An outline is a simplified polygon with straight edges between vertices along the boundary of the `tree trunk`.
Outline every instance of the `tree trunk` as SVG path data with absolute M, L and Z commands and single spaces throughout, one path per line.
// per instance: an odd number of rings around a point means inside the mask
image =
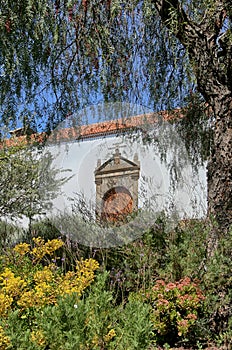
M 214 217 L 218 223 L 220 228 L 225 232 L 232 224 L 232 124 L 232 97 L 225 102 L 222 103 L 216 99 L 214 99 L 215 118 L 213 146 L 208 164 L 208 171 L 207 175 L 208 179 L 208 215 Z
M 232 85 L 231 81 L 232 49 L 232 40 L 230 36 L 230 31 L 225 34 L 226 42 L 220 40 L 220 32 L 222 28 L 230 5 L 228 1 L 217 0 L 215 3 L 214 11 L 200 23 L 195 23 L 183 9 L 179 0 L 152 0 L 163 22 L 167 27 L 180 41 L 187 51 L 189 56 L 193 71 L 196 77 L 198 90 L 204 96 L 205 100 L 212 109 L 215 121 L 214 128 L 214 138 L 210 158 L 208 164 L 208 170 L 207 174 L 208 184 L 208 215 L 215 218 L 221 230 L 225 232 L 229 229 L 232 224 L 232 128 Z M 176 16 L 173 24 L 172 17 L 173 12 Z

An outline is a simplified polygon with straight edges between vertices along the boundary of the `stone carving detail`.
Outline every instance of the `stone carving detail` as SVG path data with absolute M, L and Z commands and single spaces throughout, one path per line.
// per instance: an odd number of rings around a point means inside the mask
M 112 157 L 102 164 L 101 165 L 101 160 L 98 160 L 97 167 L 95 171 L 96 197 L 96 213 L 98 217 L 115 221 L 118 218 L 124 214 L 130 213 L 138 208 L 138 181 L 140 173 L 140 164 L 136 153 L 133 161 L 127 159 L 122 156 L 117 147 Z

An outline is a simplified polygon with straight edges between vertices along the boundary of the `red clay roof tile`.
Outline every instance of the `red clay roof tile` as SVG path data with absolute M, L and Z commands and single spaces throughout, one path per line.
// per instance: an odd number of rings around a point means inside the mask
M 121 119 L 101 122 L 93 124 L 73 127 L 62 129 L 57 129 L 51 133 L 49 137 L 44 133 L 37 134 L 33 134 L 29 136 L 24 136 L 14 137 L 7 139 L 2 142 L 2 146 L 8 147 L 13 146 L 24 143 L 41 143 L 48 139 L 48 142 L 62 141 L 66 141 L 70 140 L 91 138 L 101 136 L 105 136 L 108 134 L 120 133 L 128 130 L 132 130 L 140 127 L 143 125 L 151 125 L 158 122 L 160 118 L 165 121 L 169 121 L 181 118 L 183 117 L 179 109 L 178 109 L 171 113 L 165 111 L 158 113 L 152 113 L 134 116 L 126 119 Z

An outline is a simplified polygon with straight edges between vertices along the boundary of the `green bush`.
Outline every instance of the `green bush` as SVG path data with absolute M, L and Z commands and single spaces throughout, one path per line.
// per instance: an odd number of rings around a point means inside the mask
M 189 275 L 192 279 L 201 277 L 204 273 L 204 266 L 206 258 L 208 228 L 205 222 L 197 220 L 182 221 L 174 228 L 170 230 L 165 217 L 160 217 L 157 221 L 155 227 L 149 228 L 140 238 L 129 244 L 118 248 L 106 249 L 98 250 L 95 256 L 99 263 L 103 263 L 105 268 L 110 271 L 109 288 L 113 291 L 115 296 L 119 302 L 128 297 L 130 292 L 137 292 L 152 287 L 157 279 L 164 279 L 174 282 Z
M 40 237 L 46 240 L 49 240 L 58 238 L 62 236 L 60 232 L 53 224 L 49 218 L 44 218 L 46 219 L 35 221 L 35 220 L 31 222 L 30 228 L 24 231 L 24 235 L 23 239 L 28 242 L 30 243 L 31 242 L 33 237 Z
M 13 224 L 3 220 L 0 220 L 0 251 L 5 249 L 10 246 L 21 237 L 23 231 L 22 228 L 20 228 Z
M 115 349 L 119 350 L 154 349 L 161 345 L 172 346 L 174 345 L 205 348 L 210 343 L 230 348 L 232 336 L 232 261 L 231 256 L 232 232 L 218 238 L 218 243 L 213 253 L 207 256 L 207 246 L 209 231 L 213 229 L 207 222 L 194 220 L 181 221 L 171 231 L 162 216 L 154 227 L 148 229 L 140 238 L 125 246 L 109 249 L 82 248 L 77 242 L 69 242 L 57 251 L 51 262 L 66 274 L 69 270 L 73 271 L 73 264 L 82 258 L 93 258 L 99 262 L 101 267 L 97 277 L 77 301 L 75 293 L 57 298 L 56 303 L 45 304 L 39 309 L 28 308 L 23 311 L 16 307 L 16 303 L 11 302 L 11 311 L 0 320 L 0 349 L 34 349 L 55 350 L 77 349 L 92 350 Z M 18 267 L 22 278 L 29 283 L 29 287 L 33 287 L 33 278 L 36 267 L 32 261 L 18 266 L 17 259 L 12 262 L 10 267 L 15 274 Z M 44 238 L 53 237 L 52 227 L 39 223 L 34 232 L 35 236 L 42 232 Z M 3 255 L 1 269 L 12 256 L 10 251 Z M 43 271 L 48 261 L 46 254 L 42 259 L 39 270 Z M 24 244 L 19 248 L 22 250 L 29 246 Z M 49 282 L 52 286 L 55 280 Z M 0 305 L 7 306 L 0 301 Z M 12 279 L 15 283 L 20 281 Z
M 199 311 L 202 312 L 204 304 L 203 302 L 205 298 L 197 282 L 193 282 L 187 277 L 175 283 L 171 282 L 167 283 L 162 280 L 158 280 L 152 289 L 146 293 L 145 298 L 153 306 L 152 320 L 157 342 L 162 344 L 167 343 L 174 345 L 177 341 L 181 340 L 185 342 L 193 339 L 195 335 L 193 331 L 197 320 Z
M 202 284 L 205 288 L 206 300 L 206 309 L 207 325 L 211 333 L 211 337 L 215 340 L 217 338 L 221 344 L 224 338 L 225 344 L 229 343 L 228 348 L 232 346 L 232 288 L 232 230 L 218 239 L 217 247 L 211 256 L 207 260 L 205 267 L 205 271 L 202 277 Z
M 39 350 L 43 349 L 56 350 L 86 350 L 90 349 L 103 350 L 101 349 L 134 350 L 147 349 L 152 342 L 152 324 L 149 318 L 151 307 L 140 301 L 130 301 L 125 305 L 116 306 L 114 302 L 112 293 L 105 290 L 105 285 L 107 277 L 107 272 L 99 274 L 95 282 L 81 300 L 77 299 L 75 294 L 68 295 L 59 299 L 56 305 L 49 305 L 33 313 L 30 326 L 27 318 L 22 318 L 17 310 L 11 313 L 7 321 L 7 328 L 5 332 L 11 341 L 11 349 L 20 349 Z

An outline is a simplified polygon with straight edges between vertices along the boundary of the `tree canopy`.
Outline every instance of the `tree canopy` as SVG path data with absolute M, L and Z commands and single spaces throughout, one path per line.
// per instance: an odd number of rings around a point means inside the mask
M 15 1 L 5 1 L 1 4 L 0 37 L 1 96 L 0 100 L 2 120 L 5 124 L 15 120 L 15 116 L 23 118 L 27 116 L 31 123 L 53 126 L 69 114 L 75 112 L 82 107 L 101 101 L 107 102 L 124 101 L 146 105 L 158 110 L 179 105 L 186 95 L 185 91 L 189 75 L 188 69 L 182 63 L 186 60 L 184 50 L 161 23 L 155 11 L 155 6 L 149 1 L 136 1 L 132 0 L 128 2 L 115 1 L 81 1 L 17 0 Z
M 227 227 L 231 224 L 232 217 L 231 206 L 231 139 L 232 87 L 231 80 L 232 34 L 231 30 L 232 16 L 231 0 L 131 0 L 127 1 L 111 0 L 38 0 L 3 0 L 0 7 L 0 73 L 1 85 L 0 100 L 2 125 L 10 125 L 20 118 L 40 128 L 52 128 L 66 116 L 85 106 L 102 101 L 128 101 L 148 105 L 157 111 L 165 108 L 182 107 L 189 101 L 188 96 L 196 92 L 200 93 L 212 116 L 214 133 L 210 160 L 208 164 L 208 188 L 209 212 L 215 216 L 219 222 Z M 194 122 L 197 123 L 199 118 L 195 117 Z
M 40 155 L 41 151 L 37 147 L 21 141 L 21 143 L 4 147 L 4 144 L 1 145 L 0 154 L 0 217 L 2 218 L 14 220 L 24 217 L 28 218 L 30 221 L 37 215 L 45 214 L 47 210 L 51 207 L 52 201 L 57 195 L 60 190 L 61 185 L 67 180 L 61 177 L 60 170 L 55 169 L 52 164 L 53 159 L 51 155 L 48 151 Z

